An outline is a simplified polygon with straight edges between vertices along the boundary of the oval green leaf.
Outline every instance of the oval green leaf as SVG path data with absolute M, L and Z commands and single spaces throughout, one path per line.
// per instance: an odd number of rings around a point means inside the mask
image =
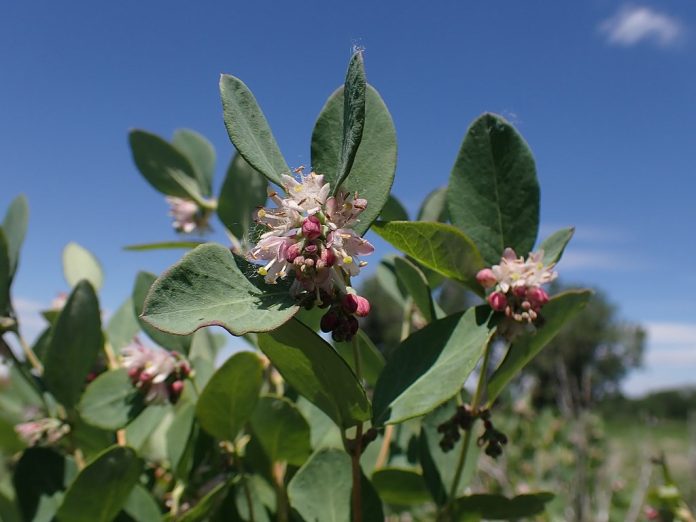
M 370 418 L 371 410 L 365 391 L 350 368 L 333 347 L 301 322 L 293 319 L 274 331 L 259 336 L 259 346 L 290 385 L 334 420 L 339 427 L 347 428 Z
M 541 492 L 532 494 L 525 494 L 510 498 L 495 494 L 476 494 L 458 498 L 455 503 L 453 509 L 455 520 L 459 520 L 459 517 L 467 517 L 474 513 L 487 520 L 508 520 L 529 517 L 543 513 L 545 509 L 545 505 L 553 499 L 554 495 L 548 492 Z
M 362 375 L 364 379 L 370 386 L 374 387 L 385 365 L 385 360 L 382 354 L 367 335 L 361 328 L 356 335 L 361 365 Z M 334 344 L 337 351 L 355 372 L 354 350 L 351 342 L 339 342 Z
M 434 322 L 412 334 L 396 348 L 386 365 L 376 385 L 373 401 L 374 414 L 373 425 L 378 426 L 397 423 L 427 413 L 456 394 L 461 388 L 479 360 L 495 329 L 490 323 L 490 307 L 480 306 Z
M 68 409 L 77 404 L 85 384 L 85 380 L 104 345 L 99 305 L 95 291 L 88 281 L 83 280 L 77 283 L 59 316 L 53 330 L 52 338 L 45 357 L 44 372 L 44 380 L 49 391 Z
M 145 300 L 150 290 L 157 279 L 157 275 L 147 272 L 138 272 L 132 294 L 132 300 L 134 309 L 134 313 L 142 330 L 154 341 L 162 347 L 168 350 L 174 350 L 187 355 L 192 341 L 192 336 L 188 335 L 173 335 L 155 328 L 141 317 L 143 313 Z
M 197 132 L 189 129 L 180 129 L 175 132 L 172 140 L 172 144 L 187 157 L 195 173 L 202 196 L 210 197 L 212 190 L 212 185 L 214 174 L 216 159 L 215 149 L 211 143 L 203 136 Z
M 372 230 L 385 240 L 426 267 L 463 284 L 476 293 L 482 295 L 481 286 L 476 282 L 475 275 L 483 266 L 482 258 L 476 246 L 467 236 L 455 227 L 444 223 L 396 221 L 397 222 L 376 222 Z
M 447 200 L 447 187 L 442 187 L 432 191 L 426 196 L 419 210 L 417 218 L 418 221 L 445 222 L 448 220 Z
M 186 254 L 184 258 L 159 277 L 152 286 L 147 297 L 142 316 L 143 320 L 160 330 L 180 335 L 187 335 L 204 326 L 218 325 L 239 336 L 249 332 L 262 332 L 274 329 L 286 322 L 297 312 L 298 308 L 289 294 L 287 284 L 267 285 L 255 271 L 253 266 L 234 256 L 227 248 L 216 244 L 205 244 Z M 250 278 L 246 277 L 238 263 L 242 266 Z
M 392 194 L 390 194 L 378 218 L 385 221 L 406 221 L 409 219 L 407 211 L 400 201 Z
M 11 280 L 16 271 L 19 261 L 19 257 L 21 248 L 26 235 L 28 224 L 29 211 L 27 199 L 23 194 L 15 198 L 11 203 L 2 222 L 2 229 L 4 233 L 7 244 L 7 253 L 9 260 L 10 269 L 9 274 Z
M 293 477 L 288 486 L 288 495 L 291 506 L 307 521 L 317 521 L 350 522 L 352 481 L 350 457 L 343 451 L 335 449 L 326 449 L 315 453 Z
M 228 359 L 214 374 L 202 392 L 196 407 L 196 415 L 203 429 L 220 440 L 233 441 L 239 432 L 252 415 L 261 390 L 263 368 L 259 357 L 249 352 L 240 352 Z
M 142 464 L 135 453 L 131 448 L 117 446 L 106 450 L 80 472 L 65 494 L 62 504 L 57 513 L 57 519 L 61 522 L 109 522 L 113 520 L 126 502 L 140 475 Z
M 311 454 L 310 431 L 309 425 L 295 405 L 285 398 L 268 396 L 263 396 L 258 402 L 251 418 L 251 426 L 255 436 L 271 462 L 286 461 L 289 465 L 301 466 Z
M 108 341 L 114 351 L 117 352 L 124 347 L 130 344 L 141 328 L 138 320 L 135 314 L 132 298 L 128 297 L 116 311 L 109 321 L 105 331 Z
M 561 258 L 568 243 L 573 236 L 575 229 L 574 227 L 569 227 L 558 230 L 542 242 L 539 248 L 544 250 L 543 262 L 545 266 L 553 263 L 557 263 Z
M 487 385 L 488 407 L 492 404 L 502 391 L 519 372 L 527 364 L 559 333 L 565 323 L 584 308 L 592 295 L 592 291 L 585 290 L 581 291 L 570 291 L 564 292 L 552 298 L 543 308 L 542 315 L 545 321 L 543 326 L 533 333 L 523 336 L 510 347 L 506 356 L 492 375 Z
M 281 174 L 289 174 L 290 170 L 278 146 L 266 119 L 255 98 L 246 85 L 236 77 L 222 74 L 220 81 L 220 89 L 222 101 L 224 122 L 231 141 L 237 150 L 250 165 L 269 180 L 277 185 L 282 186 Z
M 143 405 L 139 395 L 132 384 L 125 368 L 104 372 L 89 385 L 82 396 L 78 409 L 83 420 L 89 424 L 96 427 L 109 430 L 117 430 L 123 427 L 141 412 Z
M 151 186 L 163 194 L 192 200 L 200 204 L 204 202 L 202 195 L 204 190 L 194 168 L 188 158 L 173 145 L 156 135 L 142 130 L 132 130 L 129 135 L 129 141 L 134 161 L 138 169 Z
M 429 323 L 436 319 L 435 305 L 427 279 L 421 270 L 413 263 L 401 257 L 394 258 L 394 266 L 397 278 L 399 279 L 405 289 L 411 297 L 425 319 Z
M 447 194 L 449 212 L 452 223 L 463 230 L 478 247 L 487 265 L 497 264 L 505 248 L 510 247 L 516 250 L 519 255 L 526 255 L 533 247 L 538 233 L 540 193 L 533 156 L 525 141 L 509 123 L 499 116 L 492 114 L 485 114 L 475 120 L 467 132 L 451 174 Z
M 413 469 L 397 468 L 382 468 L 374 472 L 372 476 L 372 483 L 383 501 L 389 504 L 400 506 L 408 506 L 421 504 L 430 500 L 430 496 L 423 479 L 422 475 Z
M 75 242 L 69 242 L 63 250 L 63 264 L 64 276 L 69 285 L 73 287 L 81 280 L 88 280 L 96 290 L 100 289 L 103 283 L 103 273 L 101 265 L 97 259 L 91 252 Z
M 354 227 L 357 233 L 364 234 L 373 222 L 380 214 L 389 197 L 395 173 L 397 148 L 395 128 L 390 114 L 379 94 L 372 86 L 368 85 L 365 95 L 365 123 L 360 144 L 350 171 L 350 176 L 344 180 L 343 189 L 351 193 L 356 192 L 368 201 L 367 209 L 362 212 L 359 223 Z M 322 109 L 315 125 L 312 136 L 311 155 L 313 168 L 317 174 L 323 174 L 334 190 L 336 186 L 341 162 L 344 114 L 344 88 L 342 87 L 332 94 Z

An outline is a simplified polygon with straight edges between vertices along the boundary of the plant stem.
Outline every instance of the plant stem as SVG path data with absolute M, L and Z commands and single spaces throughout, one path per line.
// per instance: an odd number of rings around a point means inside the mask
M 38 374 L 39 376 L 43 375 L 43 366 L 36 355 L 28 344 L 18 330 L 14 332 L 21 346 L 26 358 Z
M 353 522 L 362 522 L 361 495 L 361 474 L 360 459 L 362 447 L 363 424 L 361 421 L 357 426 L 355 438 L 355 443 L 352 449 L 351 460 L 352 458 L 352 516 Z M 361 369 L 361 362 L 357 336 L 356 334 L 352 340 L 353 353 L 356 375 L 362 386 Z
M 452 507 L 454 502 L 465 465 L 474 425 L 477 419 L 477 411 L 484 392 L 487 380 L 488 366 L 490 358 L 492 335 L 488 340 L 484 352 L 484 356 L 475 393 L 471 403 L 471 412 L 474 418 L 470 427 L 466 430 L 457 467 L 450 491 L 448 503 L 448 510 Z
M 389 451 L 390 445 L 393 435 L 394 425 L 388 425 L 385 429 L 384 435 L 378 456 L 375 465 L 375 469 L 379 469 L 383 467 L 386 463 L 389 456 Z

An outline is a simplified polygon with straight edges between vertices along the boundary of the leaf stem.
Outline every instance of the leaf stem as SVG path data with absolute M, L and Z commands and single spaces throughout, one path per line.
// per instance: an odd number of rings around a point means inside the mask
M 363 424 L 361 421 L 356 427 L 355 443 L 352 447 L 352 452 L 351 456 L 352 462 L 352 516 L 353 522 L 362 522 L 361 493 L 361 474 L 360 459 L 362 447 Z M 362 386 L 361 369 L 361 361 L 357 335 L 354 335 L 352 341 L 353 353 L 356 375 Z
M 43 366 L 36 355 L 28 344 L 24 338 L 19 332 L 19 329 L 14 332 L 21 346 L 27 360 L 28 360 L 39 376 L 43 375 Z

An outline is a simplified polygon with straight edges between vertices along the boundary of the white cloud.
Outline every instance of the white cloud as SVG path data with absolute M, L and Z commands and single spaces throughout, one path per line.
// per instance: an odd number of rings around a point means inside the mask
M 696 323 L 660 322 L 648 322 L 645 326 L 651 344 L 660 345 L 679 345 L 691 348 L 696 354 Z
M 646 6 L 623 6 L 616 15 L 602 22 L 598 28 L 606 37 L 609 44 L 627 47 L 634 46 L 644 41 L 648 41 L 661 47 L 668 47 L 677 43 L 682 37 L 684 33 L 683 25 L 678 19 L 656 11 Z

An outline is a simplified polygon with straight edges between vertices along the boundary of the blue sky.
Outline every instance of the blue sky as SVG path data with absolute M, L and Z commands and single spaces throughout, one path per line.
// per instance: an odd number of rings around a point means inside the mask
M 689 298 L 696 287 L 696 274 L 681 267 L 696 257 L 693 165 L 696 77 L 696 5 L 685 1 L 628 3 L 593 0 L 585 2 L 474 2 L 444 1 L 429 5 L 413 2 L 131 2 L 5 2 L 0 9 L 0 209 L 18 193 L 26 193 L 31 205 L 31 224 L 14 293 L 30 330 L 39 320 L 33 313 L 66 288 L 60 264 L 62 247 L 72 239 L 95 252 L 108 274 L 101 296 L 105 309 L 114 310 L 129 292 L 136 271 L 143 269 L 158 273 L 179 258 L 181 252 L 131 253 L 122 251 L 122 245 L 174 238 L 163 199 L 141 179 L 132 162 L 127 143 L 127 130 L 140 127 L 169 137 L 176 128 L 189 127 L 207 135 L 218 151 L 217 186 L 233 151 L 222 122 L 218 88 L 219 73 L 231 73 L 243 79 L 255 94 L 290 165 L 309 164 L 309 139 L 314 121 L 327 96 L 341 83 L 352 45 L 364 46 L 368 79 L 381 93 L 393 115 L 400 142 L 395 193 L 413 212 L 426 192 L 446 182 L 467 125 L 483 111 L 499 112 L 516 125 L 534 150 L 542 189 L 542 234 L 572 224 L 579 231 L 559 269 L 565 281 L 600 287 L 620 306 L 622 318 L 646 325 L 650 335 L 646 369 L 632 374 L 625 386 L 630 393 L 677 384 L 696 383 L 696 320 Z

